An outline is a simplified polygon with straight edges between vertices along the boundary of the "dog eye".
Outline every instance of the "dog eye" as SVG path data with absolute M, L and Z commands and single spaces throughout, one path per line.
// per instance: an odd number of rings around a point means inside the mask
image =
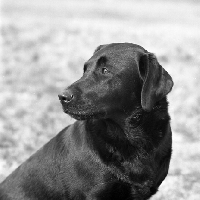
M 107 68 L 103 67 L 102 69 L 102 73 L 105 74 L 109 72 Z

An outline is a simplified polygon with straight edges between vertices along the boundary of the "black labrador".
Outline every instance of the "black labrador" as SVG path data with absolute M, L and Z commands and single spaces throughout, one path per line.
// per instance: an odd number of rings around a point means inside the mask
M 173 86 L 173 82 L 170 76 L 161 66 L 154 55 L 150 53 L 140 46 L 128 43 L 120 43 L 115 44 L 103 45 L 98 47 L 91 58 L 85 63 L 83 76 L 77 81 L 70 86 L 59 96 L 64 112 L 79 120 L 67 127 L 25 162 L 0 184 L 0 200 L 116 200 L 147 199 L 157 192 L 159 186 L 167 175 L 169 166 L 172 148 L 172 140 L 170 124 L 170 118 L 168 112 L 168 104 L 166 96 L 171 90 Z

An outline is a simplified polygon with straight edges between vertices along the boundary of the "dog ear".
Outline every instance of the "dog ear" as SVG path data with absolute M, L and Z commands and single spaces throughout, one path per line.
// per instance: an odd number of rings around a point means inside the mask
M 95 50 L 93 54 L 94 54 L 98 51 L 102 49 L 108 45 L 99 45 Z
M 150 53 L 147 53 L 140 58 L 139 67 L 139 72 L 140 76 L 143 81 L 143 84 L 141 94 L 141 102 L 142 108 L 146 111 L 151 111 L 151 110 L 155 104 L 157 102 L 167 95 L 171 90 L 173 86 L 173 82 L 171 77 L 168 73 L 158 62 L 154 54 Z

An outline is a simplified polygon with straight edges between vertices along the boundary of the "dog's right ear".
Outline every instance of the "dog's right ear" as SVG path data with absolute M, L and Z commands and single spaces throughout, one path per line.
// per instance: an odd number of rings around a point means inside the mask
M 100 50 L 106 47 L 108 45 L 99 45 L 95 50 L 93 54 L 94 54 Z
M 142 55 L 139 62 L 139 74 L 143 82 L 141 94 L 141 102 L 142 108 L 146 111 L 151 111 L 151 110 L 156 103 L 157 102 L 167 95 L 171 90 L 173 86 L 173 82 L 171 77 L 165 69 L 159 64 L 155 55 L 151 53 L 147 53 L 143 55 Z

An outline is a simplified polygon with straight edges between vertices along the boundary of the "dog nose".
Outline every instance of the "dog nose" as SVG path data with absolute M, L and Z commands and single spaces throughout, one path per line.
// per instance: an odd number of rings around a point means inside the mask
M 68 103 L 73 99 L 73 95 L 70 91 L 66 91 L 62 94 L 58 95 L 60 101 L 62 101 L 66 103 Z

